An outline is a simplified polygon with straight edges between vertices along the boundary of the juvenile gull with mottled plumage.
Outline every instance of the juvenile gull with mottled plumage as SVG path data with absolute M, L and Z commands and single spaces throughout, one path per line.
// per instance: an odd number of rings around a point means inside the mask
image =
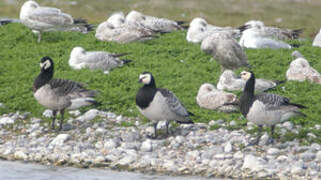
M 33 33 L 38 34 L 38 42 L 42 41 L 41 40 L 41 32 L 52 31 L 75 31 L 79 32 L 86 33 L 91 30 L 92 30 L 92 26 L 88 24 L 85 20 L 79 19 L 73 19 L 71 15 L 64 13 L 59 9 L 51 7 L 43 7 L 39 6 L 37 2 L 30 0 L 25 2 L 21 8 L 20 15 L 20 19 L 21 23 L 31 29 Z

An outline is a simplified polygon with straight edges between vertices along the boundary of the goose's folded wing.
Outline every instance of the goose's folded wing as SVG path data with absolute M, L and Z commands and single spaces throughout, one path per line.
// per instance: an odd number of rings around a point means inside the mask
M 285 97 L 280 96 L 276 94 L 264 93 L 262 93 L 255 96 L 255 99 L 261 101 L 269 110 L 278 109 L 280 108 L 280 106 L 288 105 L 289 101 L 289 99 Z
M 181 116 L 188 116 L 189 114 L 188 112 L 175 95 L 175 94 L 168 90 L 166 89 L 160 88 L 158 89 L 161 93 L 166 99 L 166 101 L 171 110 L 175 113 Z
M 68 14 L 62 13 L 59 9 L 53 8 L 43 7 L 39 7 L 28 15 L 28 17 L 29 19 L 34 21 L 45 26 L 45 25 L 50 26 L 62 26 L 69 25 L 73 24 L 73 18 Z
M 54 79 L 49 82 L 49 84 L 50 86 L 55 93 L 56 95 L 60 96 L 64 96 L 69 95 L 75 93 L 80 93 L 86 90 L 81 83 L 72 81 L 70 80 L 58 79 Z

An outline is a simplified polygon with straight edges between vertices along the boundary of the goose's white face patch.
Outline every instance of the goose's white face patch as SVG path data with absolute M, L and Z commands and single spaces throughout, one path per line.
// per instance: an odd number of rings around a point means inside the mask
M 242 71 L 240 74 L 240 75 L 242 79 L 248 81 L 246 80 L 250 79 L 251 75 L 251 73 L 246 71 Z
M 139 81 L 144 84 L 150 84 L 151 80 L 151 75 L 149 74 L 141 74 L 139 77 Z
M 44 61 L 46 62 L 40 63 L 40 67 L 45 69 L 49 69 L 47 68 L 51 67 L 51 62 L 48 60 Z

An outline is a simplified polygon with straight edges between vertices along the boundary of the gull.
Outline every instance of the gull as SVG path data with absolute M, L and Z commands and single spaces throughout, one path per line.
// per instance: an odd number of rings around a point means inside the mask
M 296 51 L 295 50 L 292 54 L 292 55 L 295 59 L 291 62 L 290 66 L 286 73 L 287 80 L 291 80 L 302 81 L 308 80 L 313 83 L 321 84 L 321 76 L 319 72 L 312 67 L 311 67 L 309 63 L 300 52 Z
M 80 69 L 84 68 L 95 69 L 101 69 L 105 71 L 109 71 L 112 69 L 123 66 L 123 65 L 128 63 L 132 61 L 131 60 L 123 59 L 119 59 L 119 57 L 123 56 L 128 54 L 129 53 L 113 54 L 108 52 L 102 51 L 88 51 L 86 52 L 84 48 L 80 47 L 75 47 L 71 52 L 69 61 L 69 65 L 74 69 Z
M 246 82 L 245 80 L 240 77 L 236 76 L 234 72 L 230 70 L 225 70 L 221 75 L 217 84 L 217 89 L 222 90 L 235 91 L 239 90 L 243 90 L 245 86 Z M 258 92 L 263 92 L 271 89 L 284 82 L 284 81 L 260 79 L 256 79 L 255 87 L 255 91 Z
M 230 36 L 230 34 L 226 33 L 214 33 L 203 40 L 202 45 L 201 43 L 201 48 L 205 53 L 213 55 L 214 59 L 216 59 L 221 66 L 222 73 L 225 69 L 229 69 L 233 70 L 243 66 L 248 67 L 249 67 L 248 61 L 247 57 L 242 48 L 235 39 Z
M 319 47 L 321 47 L 321 27 L 320 30 L 318 34 L 316 36 L 313 41 L 312 46 Z
M 38 42 L 42 41 L 41 40 L 41 32 L 54 31 L 75 31 L 79 32 L 86 33 L 91 30 L 92 26 L 87 24 L 85 20 L 79 19 L 73 19 L 71 15 L 64 13 L 59 9 L 51 7 L 42 7 L 35 1 L 30 0 L 25 2 L 21 8 L 20 15 L 20 19 L 21 23 L 31 29 L 33 33 L 38 35 Z
M 217 110 L 223 112 L 233 112 L 238 110 L 237 105 L 238 105 L 238 101 L 237 96 L 231 93 L 225 92 L 221 90 L 217 90 L 213 85 L 208 83 L 203 83 L 199 89 L 196 99 L 197 104 L 201 107 L 207 109 L 213 110 Z
M 179 21 L 175 21 L 164 18 L 160 18 L 146 15 L 137 11 L 134 11 L 134 10 L 129 13 L 128 13 L 126 17 L 126 21 L 129 23 L 134 23 L 132 24 L 138 23 L 145 27 L 146 28 L 151 30 L 155 32 L 165 33 L 167 32 L 171 32 L 177 30 L 184 30 L 184 27 L 180 25 L 184 23 L 185 22 Z
M 240 41 L 239 42 L 239 43 L 242 47 L 258 49 L 266 48 L 277 49 L 284 48 L 289 49 L 293 48 L 288 44 L 286 43 L 281 41 L 275 40 L 266 36 L 264 32 L 264 30 L 262 26 L 255 26 L 243 31 Z
M 296 30 L 288 29 L 282 29 L 277 27 L 265 26 L 263 22 L 262 21 L 252 20 L 247 22 L 246 21 L 245 25 L 250 28 L 254 27 L 256 26 L 261 28 L 262 29 L 262 33 L 264 37 L 280 40 L 285 40 L 298 39 L 300 34 L 303 32 L 303 29 L 294 29 Z
M 188 29 L 186 38 L 188 42 L 197 43 L 198 43 L 202 42 L 205 38 L 214 33 L 222 33 L 220 32 L 229 33 L 233 38 L 237 39 L 240 38 L 241 34 L 241 33 L 246 27 L 247 26 L 243 26 L 239 28 L 225 27 L 220 27 L 209 24 L 207 22 L 205 19 L 199 17 L 195 17 L 191 22 Z

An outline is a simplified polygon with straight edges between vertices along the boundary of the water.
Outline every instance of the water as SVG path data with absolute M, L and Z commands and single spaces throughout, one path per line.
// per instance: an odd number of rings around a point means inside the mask
M 68 167 L 59 167 L 40 165 L 28 163 L 29 164 L 18 162 L 0 161 L 0 180 L 116 180 L 114 179 L 121 180 L 204 180 L 207 178 L 195 177 L 173 177 L 169 176 L 147 175 L 138 173 L 124 172 L 120 172 L 102 169 L 84 169 Z

